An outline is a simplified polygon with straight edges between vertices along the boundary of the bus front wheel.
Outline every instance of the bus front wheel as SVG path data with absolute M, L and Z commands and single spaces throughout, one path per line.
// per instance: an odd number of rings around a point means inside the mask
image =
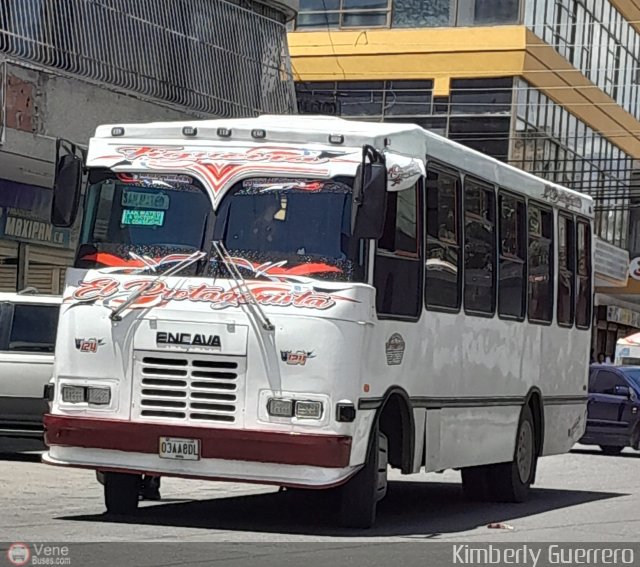
M 372 433 L 373 438 L 368 452 L 368 456 L 363 468 L 344 485 L 340 487 L 340 518 L 343 526 L 349 528 L 369 528 L 375 523 L 377 502 L 385 496 L 387 489 L 388 438 L 376 427 Z
M 128 515 L 133 513 L 138 509 L 139 493 L 142 479 L 141 475 L 108 472 L 104 474 L 104 499 L 107 513 L 118 515 Z

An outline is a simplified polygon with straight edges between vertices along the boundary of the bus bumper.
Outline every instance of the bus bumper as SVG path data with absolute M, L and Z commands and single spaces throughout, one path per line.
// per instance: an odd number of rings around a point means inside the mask
M 321 488 L 339 484 L 350 477 L 359 467 L 349 467 L 352 440 L 349 436 L 290 433 L 267 431 L 206 428 L 168 424 L 155 424 L 116 420 L 64 416 L 47 414 L 44 418 L 45 441 L 49 448 L 42 460 L 48 464 L 86 468 L 98 470 L 156 474 L 166 476 L 252 482 L 290 486 L 301 486 Z M 160 458 L 158 454 L 160 437 L 200 439 L 200 460 L 179 460 Z

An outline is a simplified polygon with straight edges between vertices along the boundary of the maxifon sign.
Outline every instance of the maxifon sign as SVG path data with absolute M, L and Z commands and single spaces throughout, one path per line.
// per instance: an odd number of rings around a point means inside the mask
M 0 179 L 0 237 L 24 242 L 35 243 L 62 248 L 70 248 L 71 230 L 53 227 L 49 221 L 52 192 L 47 189 Z

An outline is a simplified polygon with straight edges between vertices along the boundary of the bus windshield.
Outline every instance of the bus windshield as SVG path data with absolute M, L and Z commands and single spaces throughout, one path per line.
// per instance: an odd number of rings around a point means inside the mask
M 338 281 L 361 281 L 364 276 L 364 248 L 351 237 L 351 186 L 348 180 L 272 179 L 248 179 L 235 184 L 223 199 L 215 216 L 209 197 L 196 181 L 187 176 L 163 176 L 119 174 L 90 185 L 87 193 L 81 240 L 76 266 L 82 268 L 122 267 L 127 268 L 142 267 L 141 257 L 151 258 L 155 263 L 155 271 L 163 272 L 161 259 L 202 250 L 209 254 L 208 261 L 194 264 L 183 274 L 231 278 L 224 265 L 212 250 L 211 240 L 221 241 L 243 277 L 248 279 L 297 280 L 308 278 Z
M 128 174 L 119 174 L 89 186 L 86 198 L 85 212 L 76 266 L 82 268 L 119 267 L 135 267 L 140 264 L 132 254 L 158 260 L 172 254 L 187 254 L 203 249 L 206 223 L 212 212 L 211 202 L 207 195 L 193 180 L 186 176 L 140 176 Z
M 235 185 L 225 198 L 217 214 L 214 238 L 222 242 L 242 275 L 247 278 L 258 277 L 292 280 L 309 277 L 326 280 L 345 281 L 362 281 L 364 264 L 361 246 L 351 236 L 352 189 L 347 180 L 282 179 L 265 178 L 245 180 Z M 217 275 L 224 276 L 225 268 L 220 262 L 211 266 Z

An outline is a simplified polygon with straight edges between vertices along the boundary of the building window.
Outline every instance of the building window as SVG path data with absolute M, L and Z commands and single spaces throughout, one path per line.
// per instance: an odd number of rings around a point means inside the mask
M 443 27 L 451 25 L 451 14 L 452 0 L 394 0 L 393 12 L 392 27 L 404 28 L 409 27 L 413 28 L 428 27 Z
M 428 309 L 455 311 L 459 310 L 461 301 L 460 252 L 460 234 L 458 211 L 460 188 L 460 180 L 459 175 L 430 166 L 427 173 L 426 204 L 427 236 L 426 277 L 426 304 Z
M 449 119 L 449 138 L 471 148 L 503 161 L 508 162 L 510 118 L 498 116 L 470 116 L 466 117 L 452 116 Z
M 477 79 L 452 79 L 450 96 L 451 104 L 451 114 L 485 114 L 489 112 L 493 114 L 510 114 L 513 91 L 513 77 L 505 78 Z
M 591 261 L 591 233 L 589 224 L 585 221 L 578 221 L 577 226 L 577 274 L 578 284 L 576 314 L 576 326 L 582 329 L 586 329 L 590 328 L 592 309 L 591 270 L 592 270 Z
M 528 317 L 531 322 L 542 323 L 550 323 L 553 318 L 553 295 L 554 291 L 553 274 L 553 211 L 530 203 L 528 209 Z
M 493 315 L 495 311 L 496 241 L 495 218 L 495 195 L 493 187 L 487 185 L 466 177 L 464 184 L 464 219 L 465 223 L 464 234 L 464 302 L 465 312 L 473 314 Z
M 519 12 L 520 0 L 475 0 L 474 13 L 474 22 L 476 25 L 483 24 L 498 24 L 519 23 Z
M 575 291 L 575 225 L 572 218 L 563 214 L 559 214 L 558 219 L 558 285 L 557 308 L 557 321 L 560 326 L 572 326 L 574 321 Z
M 356 28 L 388 27 L 391 8 L 391 0 L 301 0 L 297 20 L 297 28 L 329 28 L 333 27 Z
M 628 236 L 628 208 L 632 159 L 606 139 L 524 81 L 516 79 L 516 110 L 515 131 L 511 144 L 510 163 L 544 178 L 567 186 L 575 190 L 591 195 L 596 203 L 595 233 L 604 240 L 625 249 Z
M 422 308 L 421 296 L 422 298 L 423 265 L 420 249 L 420 230 L 419 213 L 421 206 L 420 194 L 422 186 L 422 181 L 412 188 L 397 192 L 389 192 L 387 200 L 387 213 L 383 235 L 379 240 L 376 256 L 374 274 L 374 285 L 376 289 L 377 313 L 384 317 L 407 319 L 418 319 Z M 411 294 L 406 291 L 415 290 Z
M 537 36 L 556 48 L 559 53 L 627 111 L 640 120 L 640 108 L 638 96 L 638 85 L 630 76 L 640 63 L 637 46 L 640 41 L 640 35 L 630 22 L 622 16 L 610 0 L 527 0 L 525 23 Z M 490 4 L 491 0 L 476 0 L 477 4 Z
M 500 246 L 498 297 L 498 312 L 501 318 L 523 320 L 525 315 L 526 289 L 525 281 L 526 273 L 526 228 L 525 205 L 523 200 L 500 190 L 498 202 Z

